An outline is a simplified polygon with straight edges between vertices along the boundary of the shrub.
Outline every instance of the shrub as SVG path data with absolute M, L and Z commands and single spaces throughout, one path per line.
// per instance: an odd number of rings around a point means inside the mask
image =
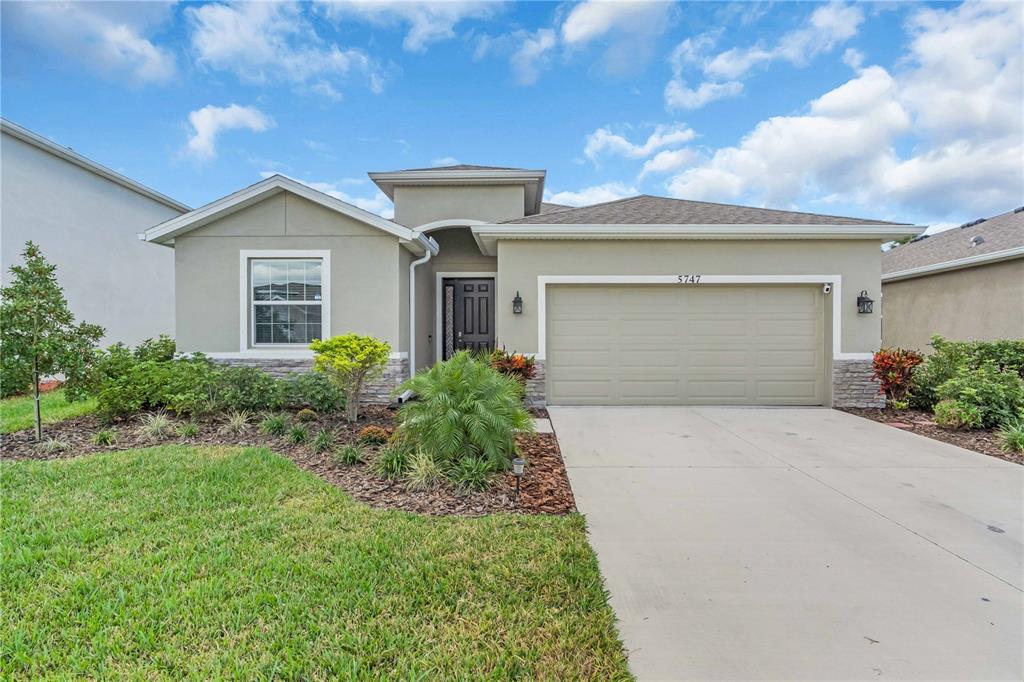
M 334 444 L 334 435 L 330 430 L 325 430 L 318 433 L 311 443 L 311 448 L 314 453 L 322 453 L 332 448 Z
M 934 351 L 921 366 L 915 369 L 913 377 L 912 402 L 915 406 L 930 410 L 939 399 L 937 392 L 938 387 L 956 376 L 961 369 L 977 369 L 987 364 L 995 367 L 997 371 L 1013 373 L 1024 378 L 1024 339 L 1015 339 L 980 342 L 953 342 L 935 334 L 930 343 Z
M 893 399 L 888 401 L 888 405 L 895 410 L 907 410 L 911 404 L 906 400 Z
M 323 340 L 316 340 L 309 346 L 315 354 L 314 369 L 329 377 L 334 384 L 344 393 L 346 401 L 346 418 L 351 422 L 355 422 L 358 417 L 359 400 L 365 383 L 381 375 L 387 363 L 390 352 L 390 345 L 373 337 L 347 334 Z
M 1014 372 L 998 371 L 994 365 L 986 364 L 976 369 L 961 368 L 954 377 L 941 384 L 936 390 L 936 396 L 941 400 L 951 399 L 963 404 L 975 407 L 980 415 L 982 427 L 992 427 L 1015 417 L 1024 412 L 1024 381 Z
M 996 434 L 1000 440 L 1001 449 L 1005 452 L 1024 452 L 1024 416 L 1006 421 Z
M 502 348 L 493 350 L 489 357 L 489 363 L 492 368 L 506 375 L 513 377 L 523 384 L 534 376 L 535 370 L 535 361 L 533 357 L 513 352 L 509 353 Z
M 148 360 L 126 365 L 126 370 L 118 376 L 103 379 L 97 397 L 97 412 L 102 419 L 109 421 L 125 418 L 145 409 L 165 409 L 178 414 L 202 414 L 212 409 L 219 370 L 205 357 L 197 355 L 177 359 L 167 362 Z
M 143 341 L 135 348 L 132 354 L 137 361 L 146 361 L 167 362 L 174 359 L 176 351 L 176 345 L 174 339 L 170 336 L 161 334 L 158 338 L 154 339 L 150 338 Z
M 435 461 L 429 454 L 422 452 L 417 452 L 410 458 L 405 480 L 408 487 L 412 490 L 429 490 L 435 488 L 443 477 L 441 469 Z
M 923 362 L 923 357 L 916 351 L 897 348 L 882 349 L 874 354 L 873 360 L 874 378 L 879 380 L 881 389 L 889 401 L 905 401 L 911 389 L 913 370 Z
M 342 392 L 326 375 L 316 372 L 308 372 L 291 376 L 287 379 L 281 380 L 283 405 L 290 409 L 310 408 L 322 413 L 334 412 L 345 407 L 345 398 Z
M 102 429 L 93 434 L 91 441 L 94 445 L 101 446 L 111 446 L 117 443 L 117 434 L 116 430 L 110 429 Z
M 300 444 L 306 442 L 308 439 L 309 434 L 308 429 L 305 425 L 298 424 L 293 426 L 292 426 L 288 433 L 288 439 L 294 444 Z
M 348 465 L 355 465 L 363 462 L 365 458 L 362 449 L 357 445 L 349 444 L 334 452 L 331 459 L 337 464 Z
M 55 438 L 49 438 L 38 443 L 38 448 L 43 452 L 47 454 L 52 454 L 70 449 L 71 445 L 68 441 Z
M 369 425 L 359 431 L 357 438 L 360 443 L 371 445 L 382 445 L 388 442 L 392 435 L 392 430 L 387 428 L 375 425 Z
M 439 363 L 406 382 L 401 388 L 414 391 L 419 399 L 404 404 L 398 413 L 399 429 L 403 437 L 418 450 L 427 452 L 444 468 L 467 458 L 482 458 L 489 462 L 492 471 L 505 469 L 514 455 L 514 437 L 517 432 L 532 431 L 533 421 L 522 405 L 523 387 L 518 381 L 500 373 L 465 352 L 459 352 L 446 362 Z
M 952 429 L 972 429 L 982 427 L 982 418 L 979 410 L 974 406 L 950 399 L 945 399 L 935 405 L 934 414 L 936 423 L 941 426 Z
M 144 415 L 142 418 L 142 424 L 139 431 L 148 438 L 159 439 L 168 433 L 172 427 L 172 422 L 167 413 L 161 410 L 157 412 Z
M 194 422 L 189 421 L 181 424 L 176 429 L 178 437 L 182 439 L 187 439 L 196 437 L 200 431 L 198 425 Z
M 284 382 L 280 381 L 258 368 L 241 366 L 225 368 L 220 371 L 217 383 L 215 402 L 218 409 L 255 412 L 280 409 L 283 404 Z
M 471 492 L 485 490 L 490 484 L 494 471 L 491 461 L 480 457 L 467 457 L 454 463 L 447 473 L 448 477 L 458 490 L 465 492 Z
M 391 480 L 395 480 L 401 477 L 407 470 L 409 463 L 409 451 L 403 447 L 388 447 L 380 451 L 372 464 L 373 470 L 382 477 Z
M 265 416 L 260 425 L 260 430 L 265 434 L 277 436 L 284 434 L 288 427 L 288 421 L 286 415 L 277 414 Z
M 317 414 L 314 410 L 307 408 L 299 410 L 296 414 L 296 418 L 301 422 L 309 422 L 317 420 Z
M 225 432 L 237 435 L 244 433 L 248 428 L 252 417 L 252 413 L 246 410 L 234 410 L 228 413 L 226 422 L 222 428 Z

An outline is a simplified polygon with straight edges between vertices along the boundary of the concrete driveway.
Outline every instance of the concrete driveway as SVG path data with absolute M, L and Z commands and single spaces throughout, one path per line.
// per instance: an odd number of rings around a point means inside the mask
M 585 515 L 635 675 L 644 680 L 863 679 L 1024 679 L 1024 544 L 1024 468 L 840 412 L 824 409 L 665 408 L 551 408 L 550 412 L 579 508 Z

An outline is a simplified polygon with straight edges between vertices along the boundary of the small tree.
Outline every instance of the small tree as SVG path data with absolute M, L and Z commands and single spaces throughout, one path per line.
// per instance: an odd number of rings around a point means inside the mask
M 94 354 L 94 347 L 105 331 L 101 326 L 85 323 L 76 324 L 55 274 L 56 267 L 46 261 L 37 245 L 29 240 L 22 253 L 24 264 L 11 267 L 12 278 L 8 286 L 0 289 L 0 349 L 5 367 L 30 366 L 35 406 L 35 436 L 38 441 L 42 436 L 39 391 L 40 376 L 62 373 L 71 382 L 81 381 L 87 371 Z
M 358 418 L 359 403 L 362 391 L 366 383 L 382 375 L 390 354 L 389 344 L 369 336 L 362 336 L 352 333 L 315 341 L 309 346 L 315 353 L 314 369 L 327 375 L 340 389 L 346 396 L 346 418 L 351 422 L 355 422 Z

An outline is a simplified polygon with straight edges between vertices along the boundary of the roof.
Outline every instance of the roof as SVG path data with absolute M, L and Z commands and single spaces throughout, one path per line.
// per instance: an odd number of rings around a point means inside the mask
M 8 134 L 17 139 L 49 153 L 63 160 L 86 170 L 181 213 L 189 212 L 190 207 L 77 153 L 70 148 L 62 146 L 6 119 L 0 118 L 0 129 L 4 134 Z
M 902 225 L 900 223 L 742 206 L 642 195 L 587 206 L 529 216 L 504 222 L 505 224 L 586 225 L 691 225 Z
M 572 207 L 565 205 L 547 202 L 542 202 L 540 209 L 540 214 L 547 214 L 560 211 L 567 210 L 571 209 Z
M 436 244 L 431 245 L 428 236 L 415 234 L 409 229 L 377 215 L 324 193 L 290 178 L 276 174 L 257 183 L 177 217 L 150 228 L 142 235 L 145 240 L 167 245 L 172 244 L 175 237 L 208 224 L 224 216 L 252 205 L 281 192 L 287 191 L 397 237 L 412 251 L 420 253 L 426 248 L 436 253 Z
M 538 213 L 541 207 L 546 171 L 525 169 L 466 165 L 452 166 L 384 172 L 371 172 L 367 174 L 384 194 L 394 202 L 395 187 L 414 186 L 453 186 L 522 185 L 524 192 L 524 214 L 531 215 Z
M 442 171 L 465 170 L 477 170 L 522 171 L 527 170 L 522 168 L 491 166 L 464 164 L 457 164 L 455 165 L 406 169 L 394 171 L 390 171 L 390 173 L 422 172 L 427 171 Z
M 958 269 L 1024 255 L 1024 206 L 988 219 L 969 222 L 959 227 L 934 234 L 919 237 L 908 243 L 897 246 L 882 254 L 882 273 L 890 279 L 901 279 L 929 274 L 944 270 Z

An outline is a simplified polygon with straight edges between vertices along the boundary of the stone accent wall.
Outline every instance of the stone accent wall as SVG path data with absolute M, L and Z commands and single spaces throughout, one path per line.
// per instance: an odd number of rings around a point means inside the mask
M 525 401 L 528 407 L 538 408 L 542 408 L 546 406 L 546 372 L 542 361 L 538 360 L 535 363 L 535 372 L 533 377 L 527 381 L 525 397 Z
M 388 360 L 383 376 L 365 386 L 360 402 L 364 404 L 388 404 L 393 401 L 392 391 L 408 377 L 408 359 L 393 358 Z M 277 378 L 282 378 L 292 374 L 312 371 L 313 363 L 312 359 L 237 358 L 221 358 L 212 361 L 229 366 L 245 366 L 258 368 Z
M 833 396 L 833 407 L 885 407 L 885 397 L 880 390 L 879 381 L 872 379 L 873 369 L 871 360 L 834 360 L 832 374 Z

